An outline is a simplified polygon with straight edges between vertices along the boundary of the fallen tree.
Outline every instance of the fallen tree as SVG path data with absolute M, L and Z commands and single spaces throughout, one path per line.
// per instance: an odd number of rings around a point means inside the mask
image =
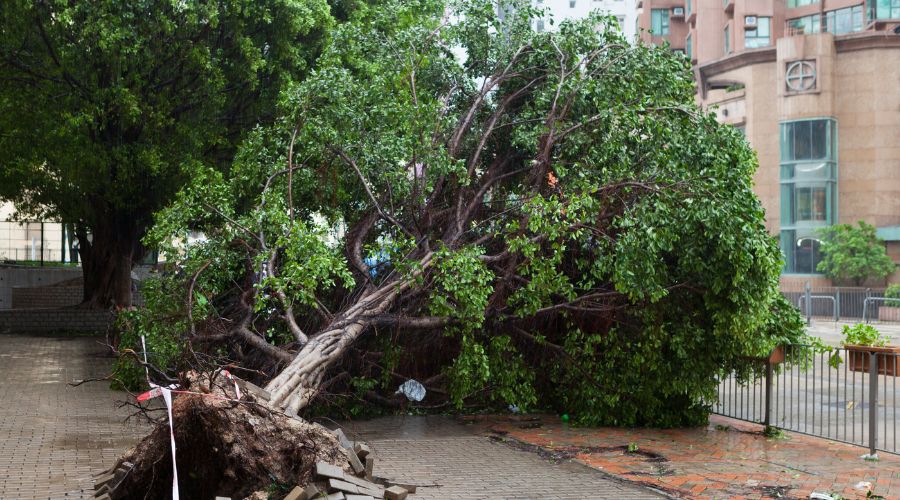
M 405 404 L 392 396 L 397 382 L 415 376 L 431 388 L 424 405 L 463 405 L 474 401 L 568 411 L 581 423 L 681 425 L 704 421 L 719 373 L 748 369 L 748 357 L 765 355 L 777 343 L 801 336 L 802 325 L 777 292 L 781 253 L 763 226 L 763 210 L 751 190 L 756 158 L 740 133 L 697 108 L 688 61 L 661 48 L 629 44 L 606 17 L 560 23 L 556 32 L 534 32 L 530 26 L 540 13 L 523 5 L 498 17 L 489 2 L 463 2 L 452 11 L 439 2 L 391 2 L 336 30 L 309 78 L 284 93 L 279 125 L 258 129 L 245 143 L 228 175 L 197 165 L 175 204 L 158 215 L 150 243 L 167 247 L 171 270 L 148 289 L 148 309 L 124 315 L 123 347 L 136 348 L 138 335 L 146 335 L 160 371 L 179 371 L 198 363 L 228 364 L 252 371 L 271 394 L 270 406 L 290 414 L 304 411 L 325 392 L 357 393 L 369 403 Z M 118 375 L 126 382 L 139 380 L 143 369 L 122 363 Z

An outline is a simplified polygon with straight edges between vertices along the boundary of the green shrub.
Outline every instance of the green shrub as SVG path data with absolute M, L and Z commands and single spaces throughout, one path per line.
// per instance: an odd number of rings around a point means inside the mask
M 900 284 L 892 284 L 887 287 L 884 296 L 887 298 L 894 298 L 899 300 L 889 300 L 884 302 L 884 306 L 891 307 L 900 307 Z

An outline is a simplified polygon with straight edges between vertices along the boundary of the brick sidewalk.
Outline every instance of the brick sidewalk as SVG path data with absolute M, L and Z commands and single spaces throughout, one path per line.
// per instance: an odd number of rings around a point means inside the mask
M 0 499 L 63 498 L 93 497 L 93 475 L 110 467 L 120 455 L 148 432 L 146 427 L 122 422 L 130 412 L 117 408 L 116 401 L 126 399 L 127 394 L 110 391 L 106 382 L 89 383 L 76 387 L 67 386 L 72 380 L 100 377 L 108 375 L 111 359 L 102 356 L 103 349 L 96 338 L 65 338 L 0 335 Z
M 880 462 L 868 462 L 859 458 L 868 451 L 858 447 L 792 433 L 781 439 L 767 438 L 761 434 L 762 426 L 713 415 L 709 426 L 690 429 L 667 429 L 577 428 L 562 424 L 557 417 L 475 417 L 470 419 L 483 431 L 564 458 L 569 458 L 630 481 L 658 488 L 678 498 L 808 498 L 811 492 L 836 493 L 848 498 L 865 498 L 866 492 L 859 483 L 871 483 L 874 493 L 889 498 L 900 498 L 900 456 L 882 453 Z M 628 452 L 629 444 L 637 445 L 636 451 Z
M 490 439 L 471 426 L 466 426 L 446 417 L 409 417 L 398 416 L 365 421 L 340 423 L 351 439 L 364 439 L 370 444 L 376 457 L 374 475 L 418 486 L 417 491 L 409 500 L 484 499 L 656 499 L 665 497 L 654 491 L 613 479 L 586 466 L 569 461 L 554 462 L 530 450 L 524 450 Z

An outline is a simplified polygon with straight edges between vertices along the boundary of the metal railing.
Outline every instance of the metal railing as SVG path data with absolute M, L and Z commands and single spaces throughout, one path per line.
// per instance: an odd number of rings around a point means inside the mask
M 836 348 L 829 353 L 804 345 L 791 345 L 784 348 L 785 363 L 761 361 L 760 375 L 743 381 L 733 375 L 723 378 L 719 384 L 717 398 L 712 407 L 714 413 L 819 437 L 867 447 L 871 456 L 881 451 L 897 454 L 900 450 L 897 445 L 898 396 L 897 378 L 900 374 L 900 354 L 885 348 Z
M 801 314 L 806 318 L 808 323 L 815 317 L 822 318 L 829 318 L 835 321 L 844 320 L 894 322 L 900 321 L 900 315 L 879 315 L 881 308 L 891 306 L 889 299 L 884 297 L 885 288 L 841 287 L 807 287 L 801 291 L 782 291 L 783 295 L 800 310 Z

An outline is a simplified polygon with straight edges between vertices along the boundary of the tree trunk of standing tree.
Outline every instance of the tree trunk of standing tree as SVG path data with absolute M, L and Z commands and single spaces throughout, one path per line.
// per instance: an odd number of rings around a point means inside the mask
M 80 224 L 75 231 L 79 242 L 79 254 L 82 262 L 84 289 L 82 306 L 94 309 L 104 309 L 112 307 L 128 307 L 132 305 L 132 288 L 131 271 L 133 267 L 144 255 L 144 249 L 140 241 L 145 231 L 145 227 L 127 215 L 115 215 L 88 228 Z

